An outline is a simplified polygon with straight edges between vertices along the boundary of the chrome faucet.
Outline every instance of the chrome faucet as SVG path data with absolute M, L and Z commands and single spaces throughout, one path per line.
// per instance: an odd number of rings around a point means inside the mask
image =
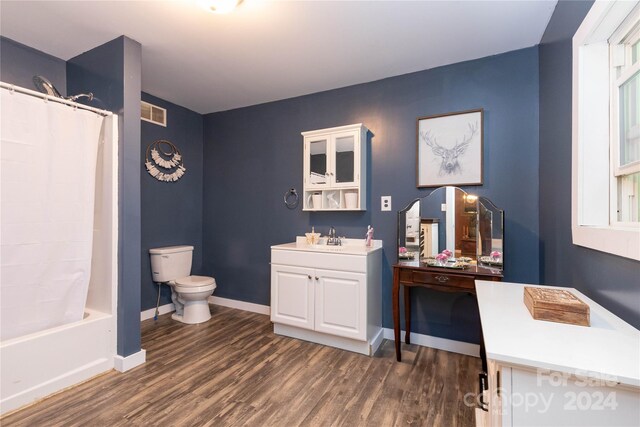
M 328 233 L 327 244 L 328 245 L 342 245 L 342 243 L 341 238 L 336 236 L 336 232 L 335 227 L 331 226 Z

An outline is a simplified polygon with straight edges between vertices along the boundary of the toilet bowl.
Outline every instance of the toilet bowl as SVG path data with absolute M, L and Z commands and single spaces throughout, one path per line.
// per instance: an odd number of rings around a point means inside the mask
M 216 288 L 215 278 L 203 276 L 188 276 L 169 283 L 172 289 L 172 299 L 176 308 L 176 312 L 172 315 L 172 319 L 189 324 L 195 324 L 205 322 L 211 318 L 210 309 L 208 303 L 208 298 Z
M 172 298 L 175 308 L 175 313 L 171 316 L 174 320 L 189 324 L 195 324 L 208 321 L 211 317 L 208 302 L 208 298 L 216 288 L 215 278 L 204 276 L 190 275 L 192 260 L 193 246 L 172 246 L 170 247 L 154 248 L 149 250 L 150 254 L 153 280 L 158 283 L 170 285 L 172 292 Z

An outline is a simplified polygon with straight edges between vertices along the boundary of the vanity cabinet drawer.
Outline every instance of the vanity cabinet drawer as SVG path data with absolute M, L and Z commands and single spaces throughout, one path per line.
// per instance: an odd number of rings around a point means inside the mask
M 445 286 L 474 290 L 475 289 L 474 278 L 458 275 L 446 273 L 432 272 L 412 270 L 402 270 L 400 273 L 400 281 L 422 284 Z

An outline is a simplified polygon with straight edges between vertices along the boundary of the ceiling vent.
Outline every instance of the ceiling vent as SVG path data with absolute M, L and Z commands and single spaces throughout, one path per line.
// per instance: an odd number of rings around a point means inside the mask
M 166 109 L 153 105 L 147 102 L 141 101 L 141 119 L 152 123 L 166 127 Z

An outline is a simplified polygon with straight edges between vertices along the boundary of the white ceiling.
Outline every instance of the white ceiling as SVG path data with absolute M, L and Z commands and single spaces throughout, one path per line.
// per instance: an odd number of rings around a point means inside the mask
M 557 1 L 287 1 L 247 0 L 231 15 L 216 15 L 199 7 L 196 0 L 162 1 L 2 1 L 0 5 L 0 33 L 6 37 L 66 60 L 124 34 L 142 44 L 142 87 L 144 91 L 201 113 L 221 111 L 357 84 L 536 45 L 540 41 Z

